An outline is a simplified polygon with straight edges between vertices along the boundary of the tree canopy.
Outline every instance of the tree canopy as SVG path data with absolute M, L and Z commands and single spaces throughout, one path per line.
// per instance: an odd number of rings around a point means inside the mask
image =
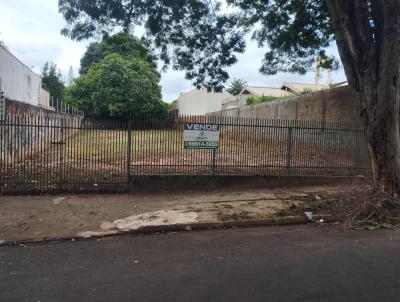
M 258 42 L 259 46 L 267 48 L 260 71 L 265 74 L 270 75 L 281 71 L 284 72 L 304 73 L 308 71 L 318 59 L 323 63 L 321 67 L 338 69 L 338 61 L 334 58 L 327 55 L 326 50 L 334 40 L 334 33 L 331 25 L 329 11 L 325 0 L 277 0 L 273 1 L 263 0 L 227 0 L 227 2 L 240 8 L 239 19 L 243 26 L 249 29 L 254 29 L 252 37 Z
M 62 76 L 58 69 L 56 63 L 46 62 L 43 66 L 41 70 L 42 83 L 47 90 L 49 91 L 51 99 L 52 98 L 56 103 L 56 100 L 63 101 L 64 96 L 64 92 L 65 86 L 62 79 Z
M 91 65 L 95 63 L 98 63 L 109 54 L 116 53 L 126 58 L 138 58 L 144 60 L 154 68 L 156 68 L 155 59 L 145 46 L 143 40 L 139 40 L 129 33 L 121 32 L 111 36 L 105 35 L 101 42 L 94 42 L 90 44 L 81 60 L 80 74 L 86 74 Z
M 149 1 L 145 0 L 133 1 L 124 0 L 110 1 L 91 1 L 59 0 L 59 10 L 63 15 L 67 23 L 62 32 L 73 39 L 81 40 L 111 32 L 117 28 L 122 28 L 126 31 L 132 31 L 134 27 L 140 25 L 144 27 L 146 33 L 145 37 L 147 42 L 153 47 L 155 55 L 167 65 L 171 65 L 175 69 L 185 71 L 186 78 L 190 80 L 199 87 L 203 85 L 218 90 L 222 90 L 223 84 L 229 77 L 225 68 L 237 62 L 235 54 L 243 52 L 245 48 L 243 36 L 243 30 L 238 27 L 237 17 L 223 14 L 220 9 L 220 3 L 207 0 L 176 0 L 172 1 L 158 0 Z
M 170 103 L 168 103 L 166 104 L 168 108 L 168 111 L 173 111 L 177 109 L 177 105 L 178 101 L 177 99 L 175 100 Z
M 159 75 L 150 67 L 148 63 L 136 58 L 127 59 L 118 54 L 109 54 L 98 63 L 94 63 L 89 69 L 86 74 L 76 79 L 74 84 L 68 87 L 66 91 L 67 102 L 85 110 L 86 115 L 93 117 L 128 117 L 135 114 L 154 113 L 166 112 L 166 107 L 161 98 L 161 90 L 158 84 L 159 80 Z
M 80 40 L 109 32 L 115 28 L 131 30 L 139 24 L 146 29 L 146 41 L 153 46 L 159 58 L 167 64 L 172 64 L 173 68 L 186 71 L 186 78 L 193 81 L 196 86 L 204 85 L 220 91 L 229 77 L 225 69 L 237 62 L 236 55 L 245 51 L 244 35 L 252 30 L 252 37 L 258 41 L 259 46 L 267 48 L 260 71 L 265 74 L 274 74 L 280 71 L 306 73 L 319 57 L 325 64 L 320 67 L 338 68 L 338 61 L 326 54 L 326 49 L 334 40 L 334 34 L 331 25 L 329 11 L 324 0 L 225 0 L 229 4 L 239 9 L 234 13 L 228 14 L 221 9 L 221 1 L 213 0 L 180 0 L 166 1 L 162 0 L 138 1 L 121 0 L 117 1 L 89 1 L 59 0 L 59 8 L 68 24 L 62 32 L 73 39 Z
M 326 48 L 335 40 L 349 84 L 359 101 L 360 113 L 366 128 L 375 184 L 392 195 L 400 196 L 400 122 L 399 118 L 400 104 L 400 61 L 398 55 L 400 51 L 400 0 L 225 0 L 236 8 L 231 14 L 221 9 L 221 2 L 217 0 L 89 0 L 85 1 L 59 0 L 59 9 L 68 24 L 62 32 L 74 39 L 80 40 L 120 28 L 131 31 L 138 25 L 145 27 L 146 39 L 157 51 L 158 57 L 175 68 L 186 71 L 186 78 L 192 80 L 198 86 L 203 85 L 220 91 L 228 78 L 226 68 L 237 61 L 236 55 L 245 50 L 244 34 L 251 32 L 261 47 L 265 47 L 266 51 L 260 71 L 265 74 L 274 74 L 280 71 L 305 73 L 319 59 L 322 68 L 333 68 L 338 66 L 338 61 L 327 55 Z

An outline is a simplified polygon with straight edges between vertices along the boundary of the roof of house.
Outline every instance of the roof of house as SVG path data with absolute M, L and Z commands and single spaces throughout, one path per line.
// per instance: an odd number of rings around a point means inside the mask
M 292 95 L 294 94 L 289 91 L 283 90 L 281 88 L 269 87 L 248 86 L 247 86 L 241 91 L 240 95 L 241 94 L 244 94 L 246 91 L 257 96 L 273 96 L 277 97 L 290 96 L 294 96 Z
M 329 85 L 323 84 L 314 84 L 296 83 L 292 83 L 284 82 L 281 87 L 281 89 L 285 89 L 287 88 L 289 90 L 299 94 L 303 92 L 305 90 L 317 91 L 327 89 L 329 88 Z

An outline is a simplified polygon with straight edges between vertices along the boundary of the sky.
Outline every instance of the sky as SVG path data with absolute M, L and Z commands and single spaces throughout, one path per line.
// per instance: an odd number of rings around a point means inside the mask
M 63 17 L 58 12 L 57 0 L 0 0 L 0 38 L 12 53 L 39 74 L 40 68 L 45 62 L 53 62 L 57 64 L 66 79 L 69 67 L 73 67 L 75 76 L 78 76 L 80 61 L 88 44 L 92 41 L 77 42 L 61 35 L 60 32 L 65 24 Z M 301 75 L 281 73 L 273 76 L 264 76 L 258 72 L 265 50 L 257 47 L 257 43 L 247 37 L 247 48 L 245 53 L 238 55 L 238 62 L 232 66 L 228 70 L 231 79 L 238 78 L 245 80 L 249 85 L 258 86 L 278 87 L 284 82 L 293 82 L 314 83 L 315 72 L 310 72 L 305 75 Z M 169 70 L 162 73 L 161 84 L 164 101 L 170 102 L 178 98 L 179 94 L 194 88 L 189 81 L 185 80 L 184 72 Z M 332 77 L 334 82 L 346 81 L 343 69 L 333 73 Z M 334 45 L 329 51 L 334 54 L 338 54 Z M 327 80 L 324 73 L 322 74 L 321 83 Z

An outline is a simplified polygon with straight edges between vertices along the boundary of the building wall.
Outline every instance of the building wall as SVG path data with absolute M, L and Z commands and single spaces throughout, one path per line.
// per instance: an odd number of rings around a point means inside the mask
M 40 93 L 39 98 L 38 105 L 42 107 L 50 110 L 54 110 L 54 107 L 51 107 L 50 104 L 50 93 L 44 89 L 42 88 L 40 88 Z
M 357 102 L 349 87 L 345 86 L 312 93 L 264 103 L 256 105 L 251 105 L 219 111 L 211 115 L 216 115 L 236 117 L 251 117 L 273 119 L 301 120 L 327 122 L 332 121 L 342 122 L 354 127 L 362 127 L 362 122 L 358 110 Z
M 195 89 L 188 92 L 183 93 L 179 96 L 177 106 L 180 115 L 204 115 L 211 112 L 220 111 L 222 108 L 222 101 L 232 95 L 226 92 L 219 93 L 209 92 L 204 88 L 199 89 L 201 90 Z
M 246 94 L 239 94 L 229 99 L 229 102 L 223 103 L 222 106 L 222 110 L 226 110 L 226 109 L 238 107 L 247 105 L 247 98 L 250 96 L 258 96 L 252 93 L 248 93 Z
M 35 73 L 8 51 L 2 47 L 0 47 L 0 89 L 3 91 L 6 98 L 33 105 L 38 105 L 39 92 L 41 87 L 41 77 Z
M 48 147 L 52 141 L 59 141 L 61 138 L 61 132 L 59 127 L 54 127 L 60 125 L 61 121 L 65 125 L 72 125 L 76 127 L 80 127 L 82 119 L 81 117 L 70 115 L 63 113 L 51 111 L 43 108 L 15 101 L 6 100 L 6 118 L 5 123 L 0 122 L 0 165 L 23 160 L 26 155 L 33 155 L 40 151 L 42 151 Z M 68 129 L 64 129 L 64 138 L 75 134 L 76 130 Z M 32 127 L 22 126 L 26 124 L 29 125 L 41 125 L 47 127 Z

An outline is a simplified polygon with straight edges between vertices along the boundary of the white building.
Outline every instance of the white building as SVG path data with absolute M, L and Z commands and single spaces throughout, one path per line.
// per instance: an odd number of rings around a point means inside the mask
M 179 109 L 179 115 L 204 115 L 211 112 L 220 111 L 222 108 L 222 102 L 223 100 L 232 96 L 230 93 L 226 92 L 216 93 L 218 92 L 208 92 L 206 88 L 196 89 L 196 88 L 188 92 L 181 93 L 178 99 L 177 106 L 178 111 Z
M 0 46 L 0 90 L 3 92 L 6 99 L 17 101 L 30 104 L 36 106 L 38 105 L 42 87 L 42 78 L 34 72 L 6 49 Z
M 43 88 L 41 88 L 38 102 L 38 106 L 45 108 L 45 109 L 54 110 L 54 107 L 51 107 L 50 104 L 51 104 L 50 99 L 50 93 L 46 90 Z

